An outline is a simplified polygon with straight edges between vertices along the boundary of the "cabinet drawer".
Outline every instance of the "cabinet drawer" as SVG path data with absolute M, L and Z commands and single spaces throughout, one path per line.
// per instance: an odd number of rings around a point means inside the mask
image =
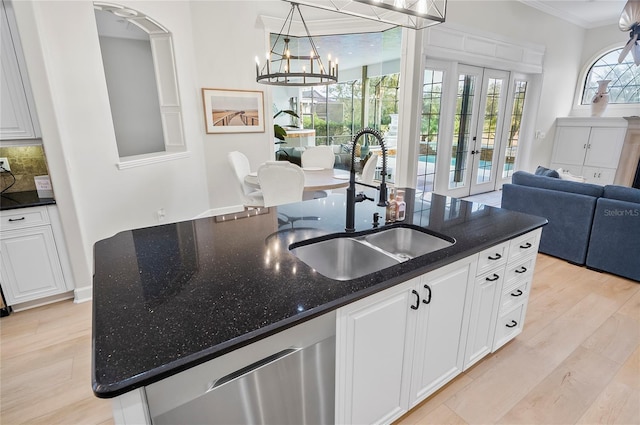
M 510 243 L 508 261 L 510 263 L 533 253 L 537 253 L 538 249 L 541 232 L 540 229 L 520 236 L 514 239 Z
M 525 305 L 521 303 L 511 310 L 510 310 L 498 317 L 493 348 L 492 352 L 496 350 L 512 339 L 520 333 L 521 333 L 524 319 Z
M 3 211 L 0 215 L 1 220 L 0 225 L 3 232 L 15 229 L 19 229 L 29 227 L 51 223 L 45 206 L 40 208 L 27 208 L 7 211 Z
M 509 264 L 506 269 L 505 278 L 505 285 L 509 286 L 513 283 L 517 281 L 525 280 L 530 280 L 532 275 L 535 264 L 536 256 L 531 256 L 514 264 Z
M 499 244 L 480 252 L 478 262 L 478 267 L 476 271 L 476 275 L 480 275 L 488 272 L 494 268 L 505 264 L 507 260 L 509 242 L 505 242 L 500 244 Z
M 500 312 L 504 312 L 510 310 L 513 306 L 526 300 L 529 294 L 530 288 L 530 284 L 531 280 L 527 280 L 523 282 L 520 282 L 516 285 L 503 292 L 501 300 L 500 308 Z

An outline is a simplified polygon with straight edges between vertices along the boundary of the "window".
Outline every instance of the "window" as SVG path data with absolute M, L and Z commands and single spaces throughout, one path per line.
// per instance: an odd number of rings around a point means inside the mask
M 623 62 L 618 65 L 618 58 L 622 48 L 608 52 L 595 61 L 588 72 L 583 91 L 581 104 L 585 105 L 590 104 L 597 90 L 598 86 L 597 81 L 602 80 L 611 80 L 609 86 L 610 104 L 635 104 L 640 103 L 640 68 L 633 63 L 633 59 L 631 55 L 627 55 Z

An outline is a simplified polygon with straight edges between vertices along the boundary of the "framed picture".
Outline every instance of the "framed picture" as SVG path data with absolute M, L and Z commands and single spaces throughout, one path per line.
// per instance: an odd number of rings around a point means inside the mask
M 261 132 L 265 132 L 263 91 L 216 89 L 203 88 L 202 91 L 204 110 L 206 129 L 206 134 L 229 133 L 240 133 Z

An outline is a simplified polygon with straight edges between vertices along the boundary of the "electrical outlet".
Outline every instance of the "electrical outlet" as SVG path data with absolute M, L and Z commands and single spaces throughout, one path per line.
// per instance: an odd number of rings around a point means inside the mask
M 9 164 L 8 159 L 4 157 L 0 157 L 0 166 L 2 166 L 2 169 L 0 169 L 0 172 L 11 171 Z

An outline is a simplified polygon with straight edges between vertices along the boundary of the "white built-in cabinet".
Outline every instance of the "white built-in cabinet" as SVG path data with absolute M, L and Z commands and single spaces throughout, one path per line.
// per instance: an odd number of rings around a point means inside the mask
M 344 307 L 338 310 L 336 324 L 336 423 L 355 424 L 389 423 L 462 371 L 464 351 L 464 345 L 460 341 L 466 333 L 465 325 L 466 297 L 470 275 L 474 277 L 477 256 L 471 256 Z
M 0 41 L 1 45 L 0 56 L 1 67 L 0 80 L 0 140 L 34 139 L 40 137 L 34 103 L 32 97 L 21 46 L 10 3 L 2 1 L 2 8 L 0 12 Z
M 551 168 L 556 169 L 560 168 L 574 175 L 583 176 L 588 182 L 602 185 L 613 184 L 621 153 L 627 129 L 627 120 L 620 118 L 572 118 L 558 118 L 551 163 Z
M 0 283 L 8 305 L 14 305 L 64 293 L 74 289 L 65 248 L 60 231 L 56 207 L 51 205 L 3 211 L 0 215 L 1 224 L 0 233 L 0 255 L 2 269 L 0 273 Z
M 491 352 L 495 351 L 522 331 L 541 229 L 526 234 L 341 308 L 336 313 L 336 423 L 356 423 L 361 424 L 390 423 L 432 394 L 464 370 Z

